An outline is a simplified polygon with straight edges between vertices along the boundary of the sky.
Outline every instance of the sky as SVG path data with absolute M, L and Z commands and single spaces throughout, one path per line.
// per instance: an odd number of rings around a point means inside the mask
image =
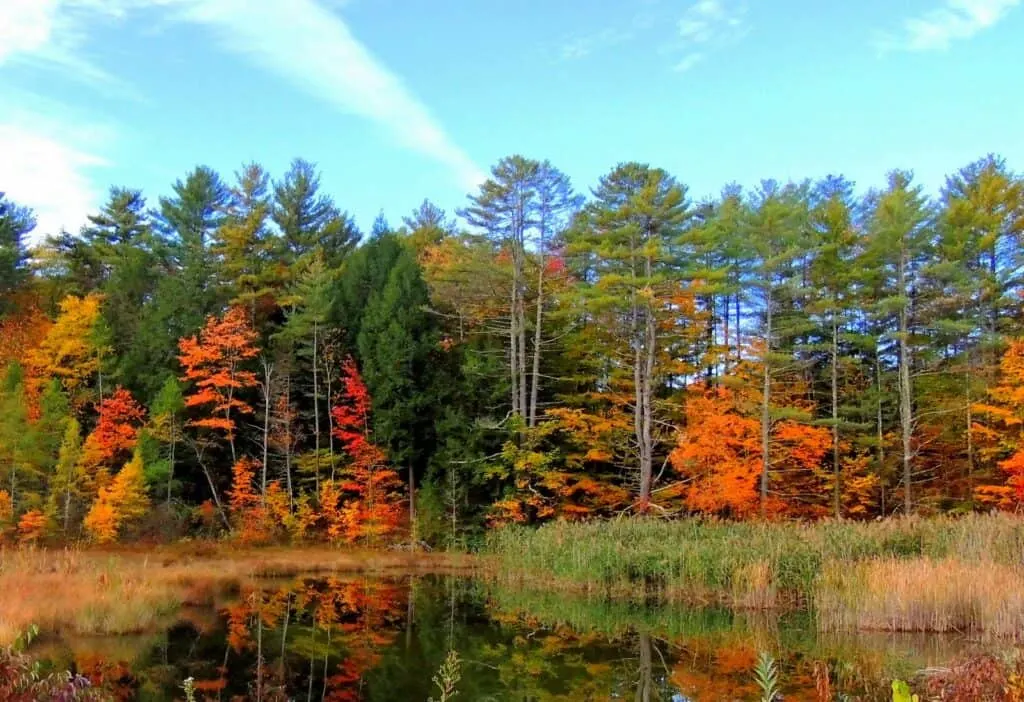
M 1004 156 L 1014 170 L 1024 170 L 1024 0 L 553 0 L 0 0 L 0 192 L 36 210 L 38 236 L 78 227 L 102 204 L 111 185 L 141 188 L 152 205 L 197 164 L 212 166 L 228 179 L 244 162 L 257 161 L 279 176 L 298 155 L 318 164 L 324 190 L 366 230 L 380 211 L 395 225 L 426 197 L 450 212 L 463 205 L 497 159 L 514 153 L 552 161 L 584 192 L 620 161 L 638 161 L 664 168 L 688 186 L 693 200 L 713 196 L 727 183 L 755 186 L 763 177 L 787 181 L 842 173 L 863 189 L 880 186 L 891 168 L 911 168 L 930 194 L 938 192 L 946 175 L 991 152 Z

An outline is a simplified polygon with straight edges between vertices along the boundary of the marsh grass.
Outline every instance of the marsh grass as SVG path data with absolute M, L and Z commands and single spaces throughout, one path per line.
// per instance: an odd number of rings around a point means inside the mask
M 922 558 L 912 560 L 880 559 L 856 563 L 827 563 L 815 591 L 814 607 L 820 627 L 825 630 L 844 630 L 854 628 L 893 631 L 955 632 L 977 636 L 990 636 L 1024 639 L 1024 572 L 1021 568 L 994 563 L 968 563 L 953 559 L 935 560 Z
M 702 520 L 671 521 L 634 519 L 599 523 L 552 523 L 536 529 L 510 528 L 492 533 L 486 546 L 497 580 L 522 587 L 570 590 L 605 597 L 651 598 L 694 604 L 717 603 L 752 609 L 810 608 L 824 629 L 877 629 L 889 631 L 942 631 L 1024 638 L 1024 521 L 1012 515 L 974 515 L 961 518 L 899 519 L 871 523 L 825 522 L 814 524 L 782 523 L 730 523 Z
M 420 572 L 466 572 L 472 565 L 465 557 L 400 553 L 364 553 L 325 548 L 248 550 L 207 543 L 194 543 L 146 550 L 94 551 L 75 549 L 53 550 L 28 548 L 0 549 L 0 645 L 12 641 L 30 625 L 38 625 L 43 632 L 68 631 L 78 634 L 123 634 L 147 632 L 166 624 L 169 617 L 177 616 L 180 606 L 209 604 L 226 589 L 256 579 L 331 572 L 369 572 L 377 574 Z

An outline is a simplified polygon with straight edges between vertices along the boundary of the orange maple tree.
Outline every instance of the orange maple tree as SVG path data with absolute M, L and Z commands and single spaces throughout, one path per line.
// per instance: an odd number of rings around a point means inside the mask
M 42 539 L 45 535 L 49 524 L 49 520 L 43 512 L 39 510 L 30 510 L 22 515 L 18 523 L 18 538 L 21 543 L 35 543 Z
M 684 504 L 693 511 L 741 518 L 753 515 L 758 509 L 757 483 L 761 471 L 760 422 L 742 412 L 734 392 L 726 387 L 691 386 L 686 402 L 686 424 L 679 437 L 678 445 L 670 455 L 670 461 L 677 472 L 688 479 L 683 495 Z
M 1024 338 L 1012 339 L 1000 362 L 1001 381 L 989 390 L 990 403 L 976 405 L 975 409 L 982 415 L 988 417 L 990 425 L 977 424 L 971 429 L 977 434 L 982 445 L 982 456 L 989 459 L 1004 457 L 996 463 L 1003 475 L 1003 480 L 979 486 L 975 490 L 975 497 L 981 504 L 1002 509 L 1017 509 L 1024 504 Z
M 250 323 L 247 312 L 242 307 L 232 307 L 220 319 L 211 315 L 198 335 L 179 340 L 179 361 L 185 372 L 182 379 L 192 384 L 193 389 L 185 398 L 186 407 L 204 409 L 208 414 L 190 422 L 191 426 L 223 432 L 231 447 L 232 459 L 236 461 L 235 450 L 236 414 L 252 414 L 254 408 L 238 396 L 240 392 L 257 385 L 256 375 L 243 367 L 245 362 L 258 355 L 257 336 Z
M 333 434 L 340 441 L 351 462 L 342 470 L 342 478 L 339 482 L 325 481 L 321 486 L 321 508 L 327 524 L 328 533 L 333 539 L 342 538 L 347 541 L 370 540 L 393 533 L 401 522 L 403 514 L 401 492 L 403 484 L 396 471 L 386 464 L 384 452 L 370 440 L 371 396 L 354 362 L 350 357 L 342 364 L 341 395 L 342 402 L 331 409 L 334 422 Z
M 43 382 L 36 374 L 38 369 L 28 364 L 28 359 L 33 350 L 39 346 L 46 337 L 53 324 L 34 300 L 25 295 L 14 295 L 12 302 L 16 311 L 0 318 L 0 370 L 15 362 L 20 363 L 26 373 L 25 391 L 29 420 L 38 419 L 39 411 L 39 397 Z
M 97 493 L 99 489 L 107 486 L 110 481 L 110 473 L 116 465 L 122 465 L 130 456 L 137 443 L 138 433 L 145 417 L 145 411 L 124 388 L 118 387 L 111 396 L 100 402 L 98 422 L 83 444 L 80 462 L 87 488 L 91 494 Z
M 266 504 L 257 492 L 254 485 L 254 476 L 261 464 L 256 460 L 247 457 L 243 457 L 234 463 L 232 487 L 228 492 L 230 514 L 239 539 L 246 544 L 264 543 L 269 540 L 273 529 L 270 520 L 270 514 Z
M 747 518 L 755 515 L 760 507 L 759 479 L 763 468 L 760 419 L 753 410 L 760 398 L 748 391 L 736 391 L 725 387 L 696 384 L 688 390 L 685 425 L 680 431 L 677 445 L 670 455 L 670 463 L 685 481 L 681 493 L 685 507 L 696 512 L 736 518 Z M 831 445 L 831 436 L 826 429 L 791 419 L 784 419 L 772 423 L 770 454 L 773 471 L 779 473 L 773 484 L 767 512 L 772 515 L 821 516 L 824 508 L 823 496 L 827 495 L 821 463 Z M 807 500 L 809 492 L 816 499 Z

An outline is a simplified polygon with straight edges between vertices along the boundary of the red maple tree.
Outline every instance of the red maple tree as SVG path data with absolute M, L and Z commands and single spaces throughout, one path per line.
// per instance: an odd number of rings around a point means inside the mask
M 332 480 L 324 483 L 321 490 L 321 508 L 324 513 L 329 535 L 349 541 L 370 540 L 393 533 L 401 522 L 403 514 L 401 499 L 402 482 L 396 471 L 387 465 L 385 453 L 370 440 L 371 396 L 353 360 L 349 358 L 342 364 L 342 402 L 333 408 L 334 436 L 339 439 L 351 462 L 343 470 L 343 479 L 335 485 Z

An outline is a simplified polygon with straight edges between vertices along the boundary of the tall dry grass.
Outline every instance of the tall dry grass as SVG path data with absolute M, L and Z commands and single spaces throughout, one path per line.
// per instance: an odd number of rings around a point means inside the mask
M 814 607 L 820 628 L 827 630 L 858 629 L 892 631 L 952 632 L 1019 639 L 1024 638 L 1024 570 L 1018 567 L 988 562 L 967 563 L 956 559 L 935 560 L 928 558 L 900 560 L 890 558 L 855 563 L 828 563 L 815 590 Z

